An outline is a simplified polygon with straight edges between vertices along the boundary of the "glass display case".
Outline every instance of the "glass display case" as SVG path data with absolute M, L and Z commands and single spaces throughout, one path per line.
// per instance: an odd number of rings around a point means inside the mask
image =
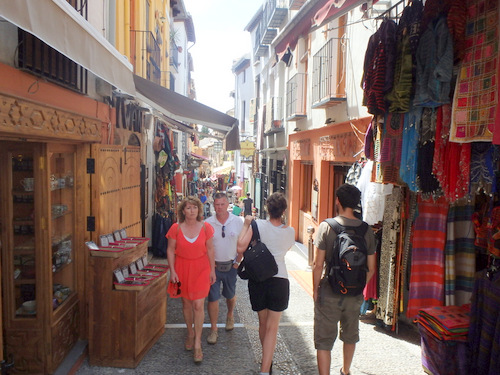
M 57 309 L 75 290 L 75 275 L 73 263 L 73 232 L 75 224 L 74 205 L 74 174 L 75 166 L 74 153 L 70 150 L 60 150 L 49 148 L 48 159 L 50 218 L 49 222 L 50 244 L 52 264 L 52 308 Z
M 36 287 L 36 260 L 35 209 L 35 197 L 34 193 L 36 184 L 33 165 L 33 150 L 20 150 L 18 152 L 12 151 L 7 154 L 11 172 L 9 179 L 12 183 L 10 202 L 12 206 L 12 255 L 11 271 L 14 279 L 14 289 L 12 294 L 15 317 L 32 318 L 36 317 L 37 310 Z
M 2 306 L 3 326 L 6 354 L 12 357 L 15 364 L 15 374 L 53 373 L 78 339 L 80 319 L 76 264 L 79 258 L 75 252 L 76 199 L 74 176 L 76 159 L 76 147 L 71 145 L 0 141 L 0 227 L 2 279 Z

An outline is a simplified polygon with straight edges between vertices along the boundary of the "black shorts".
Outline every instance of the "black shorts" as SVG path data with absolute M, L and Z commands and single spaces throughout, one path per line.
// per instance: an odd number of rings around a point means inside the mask
M 288 306 L 290 289 L 289 286 L 289 280 L 285 278 L 271 277 L 271 278 L 262 282 L 257 282 L 250 280 L 248 282 L 248 287 L 252 309 L 254 311 L 260 311 L 266 309 L 279 312 L 285 310 Z

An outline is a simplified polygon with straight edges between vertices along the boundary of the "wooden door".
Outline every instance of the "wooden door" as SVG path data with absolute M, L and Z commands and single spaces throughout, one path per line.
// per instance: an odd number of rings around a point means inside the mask
M 128 236 L 142 236 L 142 224 L 140 212 L 140 147 L 134 146 L 108 145 L 92 145 L 92 157 L 95 161 L 95 173 L 91 175 L 92 205 L 92 214 L 95 218 L 96 228 L 95 232 L 96 236 L 95 240 L 98 242 L 98 236 L 110 233 L 125 228 Z

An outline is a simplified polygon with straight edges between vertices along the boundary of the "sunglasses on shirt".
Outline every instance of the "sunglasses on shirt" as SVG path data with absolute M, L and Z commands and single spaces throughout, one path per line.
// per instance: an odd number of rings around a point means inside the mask
M 225 227 L 223 224 L 222 229 L 222 238 L 225 238 Z

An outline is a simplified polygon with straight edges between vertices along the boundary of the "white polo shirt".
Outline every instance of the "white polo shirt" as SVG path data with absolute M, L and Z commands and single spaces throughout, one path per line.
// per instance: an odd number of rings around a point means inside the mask
M 243 218 L 230 213 L 228 218 L 225 223 L 221 223 L 217 220 L 216 215 L 211 216 L 205 220 L 208 223 L 214 228 L 214 235 L 213 239 L 215 256 L 215 261 L 220 262 L 224 262 L 235 259 L 237 255 L 237 243 L 238 237 L 243 227 Z M 225 238 L 222 237 L 222 227 L 224 226 Z

